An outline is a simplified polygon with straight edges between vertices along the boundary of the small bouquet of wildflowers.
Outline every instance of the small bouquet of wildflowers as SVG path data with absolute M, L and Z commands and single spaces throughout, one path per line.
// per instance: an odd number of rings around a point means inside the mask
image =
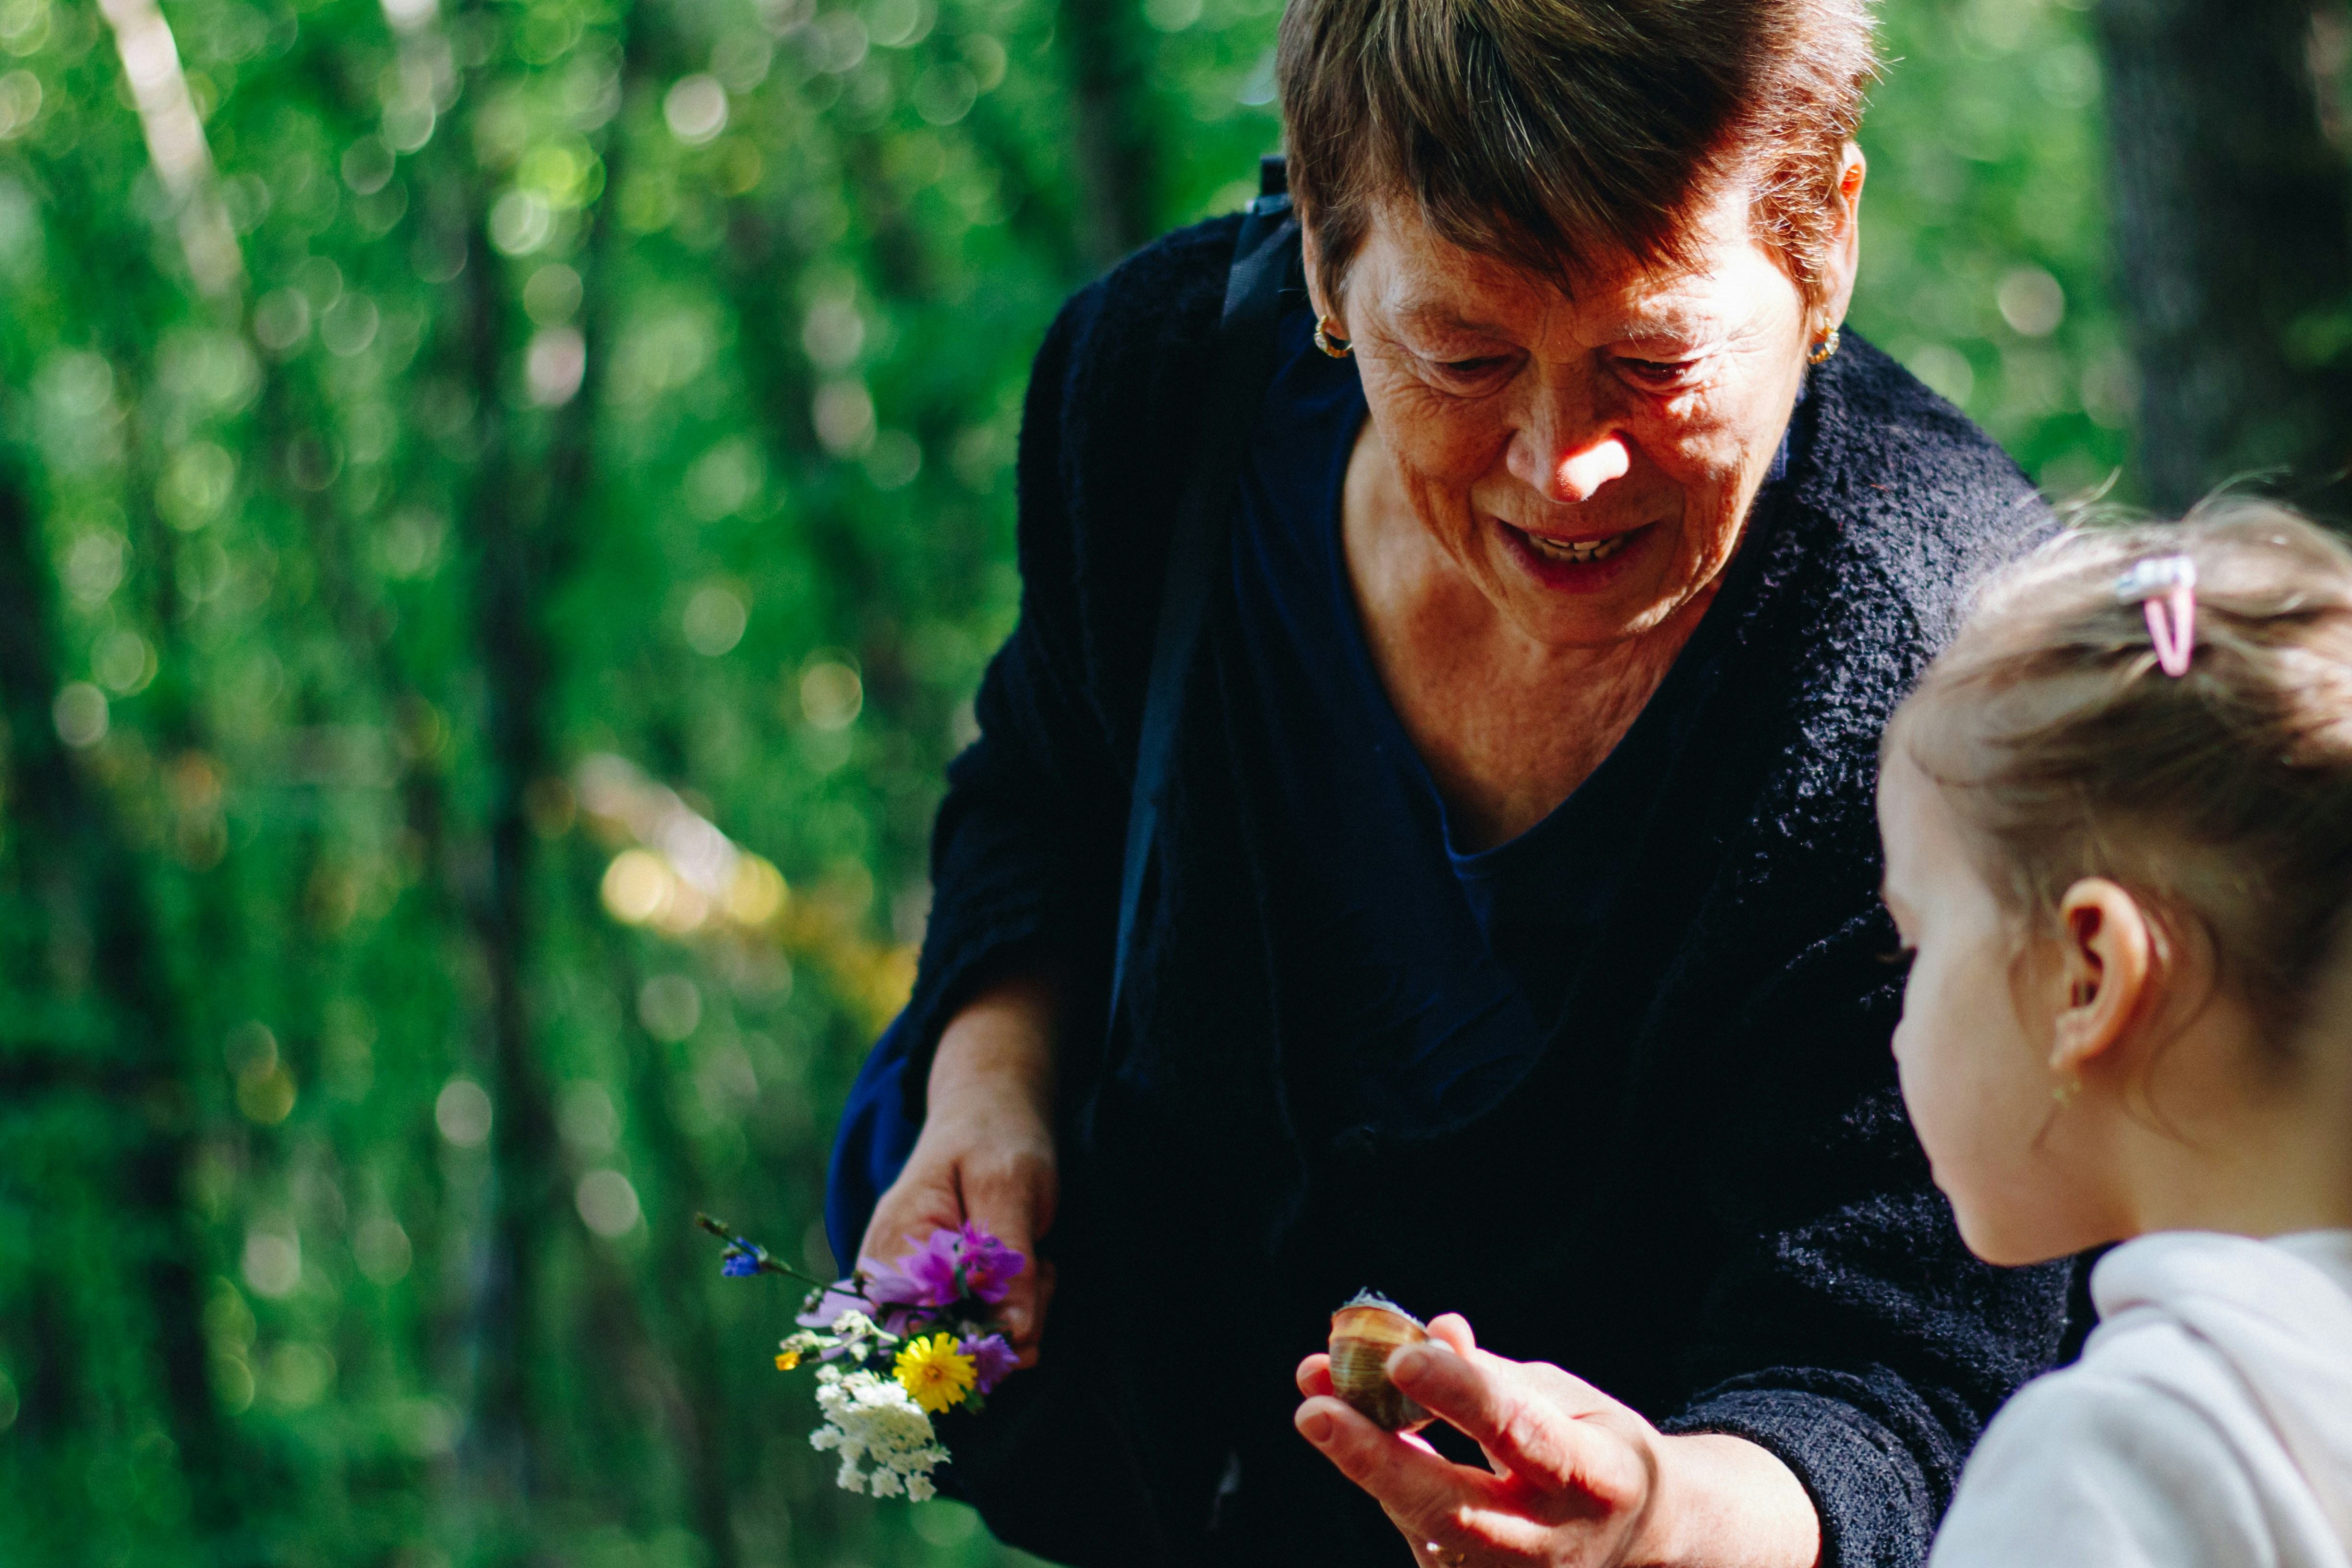
M 842 1456 L 837 1482 L 845 1489 L 923 1500 L 935 1495 L 931 1471 L 949 1458 L 930 1417 L 957 1407 L 976 1411 L 1016 1363 L 1015 1353 L 993 1322 L 994 1311 L 1028 1260 L 975 1224 L 934 1231 L 929 1240 L 887 1266 L 866 1259 L 850 1278 L 829 1285 L 801 1272 L 708 1215 L 698 1215 L 698 1225 L 726 1241 L 721 1271 L 730 1278 L 777 1273 L 811 1284 L 795 1332 L 782 1342 L 775 1365 L 783 1372 L 816 1362 L 817 1401 L 825 1421 L 810 1437 L 813 1447 Z

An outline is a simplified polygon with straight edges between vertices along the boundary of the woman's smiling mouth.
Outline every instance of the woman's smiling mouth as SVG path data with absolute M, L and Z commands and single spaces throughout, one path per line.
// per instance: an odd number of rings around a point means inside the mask
M 1571 540 L 1535 533 L 1490 515 L 1487 521 L 1496 529 L 1505 551 L 1521 570 L 1546 590 L 1580 595 L 1596 593 L 1615 583 L 1652 554 L 1648 545 L 1661 534 L 1654 521 L 1598 538 Z
M 1538 554 L 1552 560 L 1578 563 L 1592 563 L 1608 558 L 1622 548 L 1631 537 L 1629 533 L 1586 541 L 1568 541 L 1550 538 L 1522 530 L 1518 531 Z

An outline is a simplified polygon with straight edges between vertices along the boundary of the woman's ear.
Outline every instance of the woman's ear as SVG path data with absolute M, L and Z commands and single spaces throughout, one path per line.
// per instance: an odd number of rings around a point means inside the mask
M 1299 216 L 1301 231 L 1300 237 L 1302 263 L 1311 306 L 1318 321 L 1331 314 L 1330 302 L 1326 297 L 1322 285 L 1319 249 L 1315 228 L 1307 222 L 1302 212 Z
M 1859 208 L 1867 170 L 1866 159 L 1858 143 L 1849 139 L 1842 150 L 1837 182 L 1830 198 L 1836 210 L 1834 228 L 1824 258 L 1826 275 L 1822 302 L 1824 326 L 1843 324 L 1850 304 L 1859 264 Z
M 2053 1070 L 2071 1079 L 2110 1050 L 2142 1010 L 2150 981 L 2155 942 L 2150 922 L 2137 900 L 2120 885 L 2101 877 L 2074 882 L 2060 901 L 2058 916 L 2062 946 L 2058 977 L 2065 991 L 2053 1031 L 2051 1063 Z

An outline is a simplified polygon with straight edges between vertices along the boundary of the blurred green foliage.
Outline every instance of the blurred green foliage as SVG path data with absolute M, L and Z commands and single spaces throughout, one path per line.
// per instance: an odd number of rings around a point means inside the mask
M 1861 137 L 1871 163 L 1864 204 L 1863 262 L 1852 318 L 1858 327 L 1985 426 L 2054 497 L 2072 498 L 2107 485 L 2124 467 L 2138 394 L 2112 294 L 2105 124 L 2100 110 L 2100 64 L 2083 0 L 1896 0 L 1881 7 L 1887 69 Z M 2127 479 L 2112 494 L 2134 495 Z
M 926 907 L 925 833 L 982 666 L 1015 613 L 1010 468 L 1027 359 L 1059 299 L 1130 242 L 1243 200 L 1273 142 L 1269 0 L 0 0 L 0 694 L 7 717 L 0 919 L 0 1556 L 21 1564 L 971 1564 L 1010 1561 L 956 1504 L 877 1503 L 834 1490 L 805 1384 L 768 1368 L 791 1300 L 771 1281 L 721 1282 L 697 1206 L 829 1268 L 815 1222 L 829 1124 L 863 1050 L 902 992 Z M 2105 294 L 2097 70 L 2080 15 L 2042 0 L 1898 0 L 1885 15 L 1893 64 L 1873 114 L 1861 325 L 1969 408 L 2054 489 L 2096 484 L 2122 459 L 2130 378 Z

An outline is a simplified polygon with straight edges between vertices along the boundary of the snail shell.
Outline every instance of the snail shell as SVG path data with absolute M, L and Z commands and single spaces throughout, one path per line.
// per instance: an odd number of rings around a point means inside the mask
M 1386 1431 L 1410 1431 L 1430 1423 L 1432 1415 L 1391 1384 L 1385 1369 L 1390 1353 L 1403 1346 L 1424 1342 L 1429 1337 L 1421 1322 L 1385 1299 L 1367 1289 L 1333 1312 L 1328 1345 L 1333 1391 L 1348 1404 Z

